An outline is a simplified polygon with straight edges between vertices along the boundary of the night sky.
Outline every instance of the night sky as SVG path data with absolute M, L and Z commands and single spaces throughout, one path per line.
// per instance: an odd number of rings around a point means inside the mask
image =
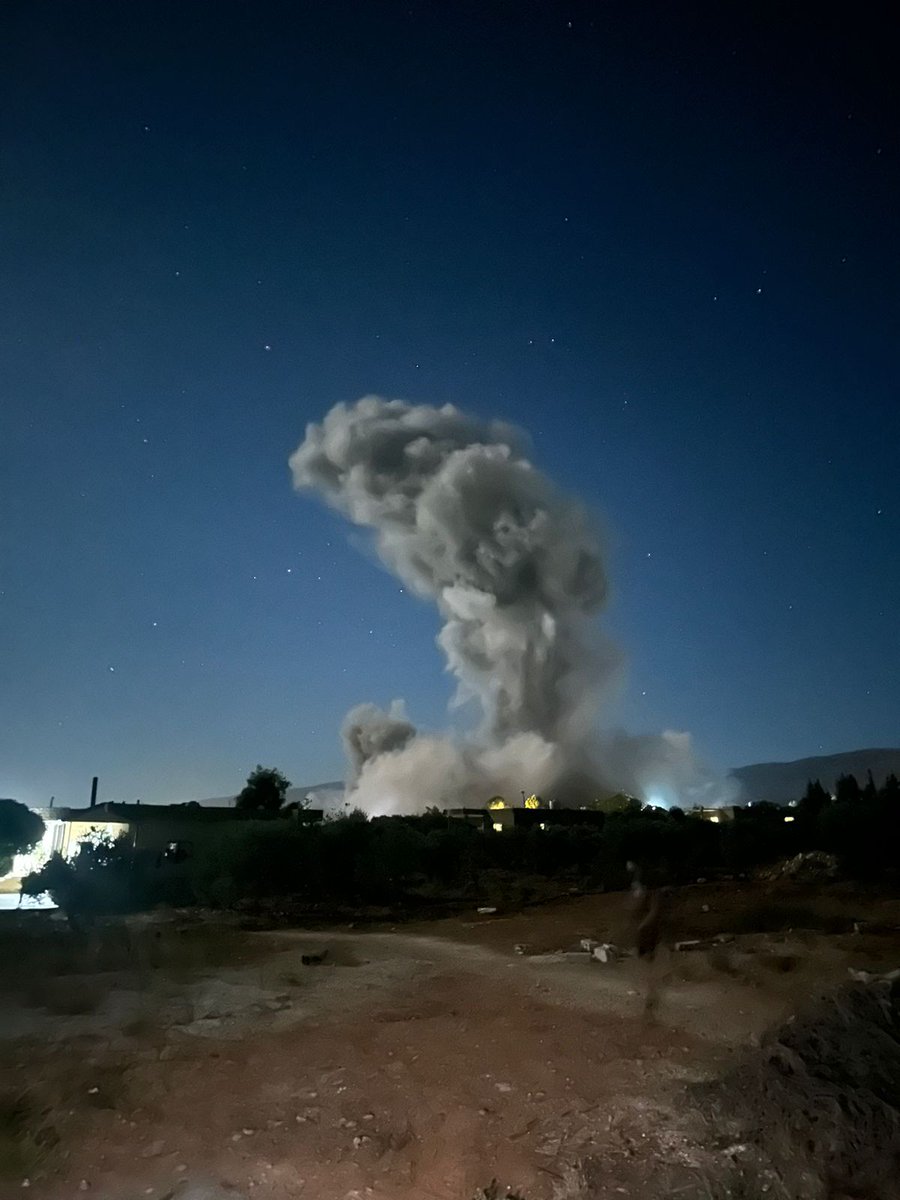
M 176 800 L 235 793 L 257 761 L 277 766 L 298 784 L 341 776 L 340 722 L 351 704 L 404 697 L 420 726 L 442 728 L 453 686 L 434 641 L 439 618 L 377 564 L 363 534 L 291 487 L 288 459 L 311 420 L 367 393 L 444 404 L 525 426 L 537 464 L 603 518 L 614 594 L 603 624 L 628 657 L 627 683 L 605 720 L 633 731 L 691 730 L 699 753 L 719 767 L 900 742 L 900 632 L 898 115 L 892 37 L 867 5 L 843 10 L 843 25 L 801 21 L 797 6 L 549 2 L 78 3 L 20 0 L 0 17 L 0 288 L 0 793 L 34 803 L 84 803 L 96 772 L 104 799 Z

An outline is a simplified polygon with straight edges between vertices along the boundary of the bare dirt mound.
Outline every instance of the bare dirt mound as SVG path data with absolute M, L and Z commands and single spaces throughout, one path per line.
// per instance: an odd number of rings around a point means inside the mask
M 741 1176 L 741 1156 L 760 1159 L 751 1167 L 754 1174 L 764 1162 L 768 1196 L 807 1200 L 843 1195 L 885 1200 L 896 1197 L 900 1172 L 900 983 L 895 979 L 853 984 L 830 995 L 764 1039 L 760 1049 L 748 1053 L 721 1082 L 693 1089 L 720 1145 L 730 1144 L 735 1173 Z
M 761 1039 L 759 1046 L 741 1051 L 735 1063 L 716 1080 L 689 1084 L 680 1097 L 635 1098 L 619 1118 L 623 1136 L 601 1156 L 592 1154 L 560 1168 L 552 1200 L 608 1200 L 617 1195 L 678 1197 L 694 1200 L 898 1200 L 900 1173 L 900 979 L 882 978 L 849 985 L 827 995 Z M 511 1191 L 485 1189 L 475 1200 L 512 1197 Z

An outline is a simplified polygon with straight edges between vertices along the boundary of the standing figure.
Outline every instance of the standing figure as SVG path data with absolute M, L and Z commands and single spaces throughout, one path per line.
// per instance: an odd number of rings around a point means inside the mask
M 656 952 L 660 943 L 662 931 L 662 893 L 658 890 L 650 890 L 643 884 L 639 867 L 630 860 L 626 865 L 632 876 L 631 888 L 631 923 L 634 945 L 638 959 L 646 963 L 647 984 L 645 999 L 645 1012 L 650 1015 L 655 1011 L 658 1001 L 659 981 L 655 964 Z

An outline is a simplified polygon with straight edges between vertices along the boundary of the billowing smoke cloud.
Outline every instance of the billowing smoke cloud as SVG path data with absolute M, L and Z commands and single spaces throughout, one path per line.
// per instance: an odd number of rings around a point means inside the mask
M 380 756 L 403 750 L 416 733 L 416 729 L 406 717 L 404 703 L 398 699 L 387 712 L 370 703 L 358 705 L 349 711 L 342 725 L 341 734 L 350 768 L 349 786 L 355 786 L 366 765 Z
M 690 733 L 667 730 L 660 734 L 633 735 L 620 731 L 598 735 L 595 749 L 598 777 L 616 790 L 641 798 L 648 803 L 667 808 L 676 805 L 686 808 L 734 803 L 739 797 L 740 787 L 735 779 L 725 779 L 697 757 Z
M 351 799 L 371 811 L 391 811 L 472 800 L 482 803 L 490 793 L 564 788 L 567 781 L 599 777 L 595 731 L 600 699 L 611 690 L 618 673 L 618 657 L 600 637 L 594 620 L 606 601 L 608 587 L 598 531 L 581 506 L 563 494 L 526 459 L 524 435 L 504 423 L 477 421 L 449 405 L 439 408 L 368 396 L 353 405 L 337 404 L 319 424 L 310 424 L 305 439 L 290 460 L 296 488 L 311 488 L 354 523 L 372 530 L 381 560 L 419 595 L 434 601 L 444 622 L 438 640 L 457 683 L 457 702 L 476 701 L 483 717 L 477 734 L 468 742 L 416 734 L 400 704 L 387 712 L 366 704 L 349 713 L 342 731 L 350 762 Z

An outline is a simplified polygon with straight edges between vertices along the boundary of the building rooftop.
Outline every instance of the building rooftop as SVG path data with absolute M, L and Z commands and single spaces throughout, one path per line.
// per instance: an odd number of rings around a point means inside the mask
M 159 821 L 187 820 L 208 823 L 226 820 L 268 820 L 292 815 L 293 810 L 283 810 L 274 813 L 220 806 L 203 806 L 196 802 L 166 805 L 117 802 L 105 802 L 79 808 L 67 807 L 55 807 L 34 809 L 45 820 L 92 822 L 107 824 L 118 823 L 129 824 Z M 321 810 L 298 810 L 312 820 L 321 815 Z

